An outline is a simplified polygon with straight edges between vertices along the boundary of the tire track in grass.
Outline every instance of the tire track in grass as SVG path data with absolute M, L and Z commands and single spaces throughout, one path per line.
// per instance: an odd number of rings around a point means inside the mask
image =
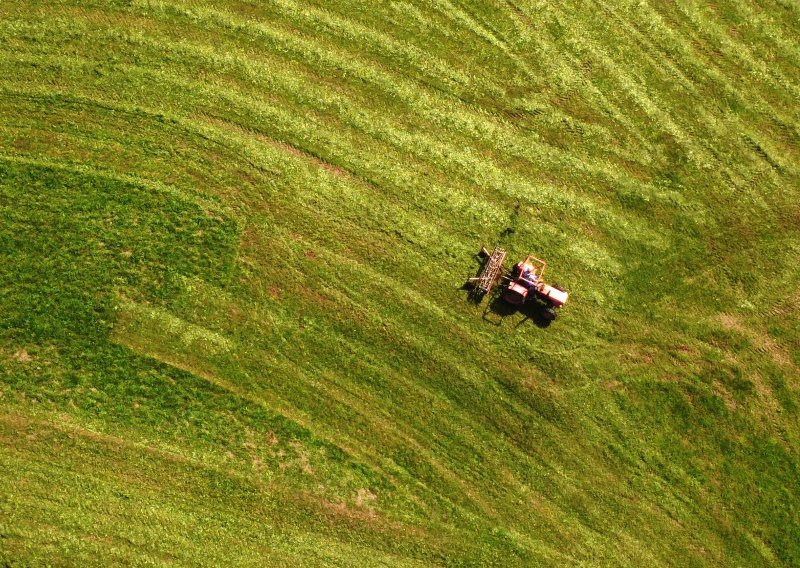
M 792 100 L 800 100 L 800 86 L 789 80 L 759 58 L 755 57 L 750 49 L 741 43 L 734 40 L 722 29 L 722 25 L 715 19 L 703 14 L 703 8 L 699 4 L 689 1 L 678 4 L 679 11 L 702 36 L 719 50 L 724 60 L 732 60 L 748 71 L 752 78 L 766 79 L 772 88 L 778 88 L 789 94 Z
M 734 83 L 735 79 L 740 82 L 745 78 L 741 73 L 726 73 L 722 68 L 722 63 L 727 60 L 709 54 L 702 46 L 705 41 L 702 37 L 702 31 L 691 24 L 693 29 L 688 30 L 676 19 L 671 19 L 663 13 L 651 8 L 642 7 L 633 14 L 647 12 L 647 19 L 639 26 L 647 26 L 647 32 L 651 33 L 657 29 L 664 35 L 661 51 L 671 59 L 678 57 L 670 52 L 676 49 L 681 58 L 680 64 L 688 68 L 694 67 L 699 76 L 697 81 L 716 87 L 721 87 L 732 102 L 744 101 L 748 111 L 777 121 L 781 129 L 792 131 L 791 123 L 797 122 L 764 98 L 758 88 L 750 88 L 744 89 Z M 741 127 L 746 125 L 740 111 L 734 110 L 726 114 L 729 120 L 732 114 L 737 123 Z M 702 68 L 699 59 L 701 55 L 705 55 Z M 652 27 L 652 21 L 658 22 L 658 26 Z M 701 77 L 711 79 L 704 81 Z M 795 136 L 798 128 L 794 128 Z
M 613 56 L 600 48 L 595 41 L 587 41 L 574 35 L 569 40 L 570 48 L 579 52 L 584 51 L 592 55 L 593 59 L 599 62 L 602 66 L 630 96 L 632 100 L 660 130 L 673 136 L 685 148 L 689 160 L 698 167 L 702 167 L 714 161 L 713 156 L 706 148 L 696 143 L 692 132 L 676 122 L 672 115 L 670 105 L 660 100 L 656 93 L 647 88 L 644 82 Z M 567 21 L 571 20 L 570 13 L 561 10 L 560 17 Z M 579 13 L 581 6 L 572 5 L 572 13 Z
M 677 15 L 661 4 L 661 10 L 649 5 L 642 5 L 635 11 L 629 12 L 635 16 L 647 13 L 646 18 L 638 25 L 642 33 L 658 30 L 659 34 L 653 37 L 660 39 L 662 52 L 671 58 L 676 57 L 672 52 L 674 50 L 683 58 L 678 64 L 693 68 L 699 76 L 698 81 L 707 76 L 724 86 L 729 96 L 734 96 L 748 102 L 752 111 L 763 112 L 768 109 L 768 113 L 780 117 L 783 122 L 792 123 L 792 119 L 770 104 L 763 96 L 759 88 L 743 89 L 733 81 L 743 81 L 746 77 L 740 72 L 735 73 L 725 72 L 723 65 L 730 62 L 727 58 L 717 56 L 716 52 L 710 52 L 710 48 L 697 49 L 709 43 L 701 27 L 676 7 Z M 710 42 L 717 51 L 719 48 L 719 43 Z M 706 55 L 701 60 L 700 55 Z M 753 86 L 759 86 L 759 81 Z
M 448 0 L 435 0 L 434 4 L 439 6 L 438 10 L 441 15 L 464 25 L 478 37 L 498 49 L 523 72 L 526 77 L 533 78 L 535 74 L 528 64 L 513 51 L 503 37 L 487 23 L 482 21 L 467 9 L 460 7 L 458 1 L 454 4 Z
M 756 9 L 757 4 L 737 0 L 721 2 L 726 6 L 726 14 L 735 11 L 734 19 L 740 21 L 734 26 L 730 26 L 728 34 L 732 40 L 744 45 L 755 55 L 755 59 L 764 62 L 772 69 L 776 63 L 782 68 L 775 76 L 792 84 L 796 83 L 800 66 L 800 44 L 787 39 L 782 32 L 780 25 L 776 25 L 773 18 L 778 13 L 785 11 L 789 6 L 776 6 L 772 10 Z
M 604 12 L 616 25 L 616 29 L 624 31 L 626 35 L 631 37 L 633 44 L 642 48 L 647 55 L 645 59 L 651 70 L 663 75 L 664 82 L 671 82 L 676 80 L 685 93 L 700 101 L 702 98 L 695 84 L 696 80 L 688 76 L 681 66 L 676 64 L 670 54 L 662 50 L 657 49 L 653 42 L 644 35 L 635 24 L 631 23 L 633 12 L 629 9 L 622 15 L 615 5 L 599 2 L 595 2 L 599 12 Z M 698 123 L 712 128 L 716 125 L 713 117 L 703 106 L 699 105 L 692 109 L 699 115 L 697 119 Z M 666 65 L 660 65 L 656 58 L 666 56 Z M 717 129 L 712 135 L 719 137 L 722 133 Z M 652 32 L 653 22 L 649 20 L 651 28 L 647 31 Z M 664 89 L 651 89 L 651 91 L 664 91 Z M 619 36 L 614 39 L 618 40 Z
M 694 111 L 697 115 L 695 126 L 688 126 L 693 130 L 700 128 L 706 128 L 709 132 L 702 134 L 707 148 L 710 152 L 715 152 L 715 147 L 722 140 L 731 139 L 734 144 L 741 145 L 738 133 L 744 132 L 745 140 L 756 135 L 751 130 L 738 115 L 728 115 L 724 123 L 720 124 L 716 116 L 710 113 L 702 106 L 697 106 Z M 647 39 L 632 25 L 627 23 L 627 17 L 623 18 L 613 7 L 600 7 L 609 13 L 609 19 L 615 19 L 621 29 L 625 29 L 635 40 L 637 45 L 644 48 L 646 53 L 658 52 L 653 43 Z M 682 70 L 672 62 L 672 57 L 667 56 L 668 80 L 673 77 L 678 79 L 683 89 L 688 95 L 697 100 L 703 100 L 702 94 L 695 86 L 694 82 L 685 75 Z M 655 58 L 648 55 L 647 60 L 653 70 L 661 71 Z M 652 34 L 653 22 L 649 19 L 650 25 L 650 34 Z M 777 181 L 777 175 L 773 175 L 773 181 Z M 734 138 L 728 133 L 737 133 Z
M 762 97 L 757 89 L 740 89 L 733 84 L 731 78 L 721 71 L 715 58 L 704 60 L 705 65 L 701 67 L 698 59 L 701 54 L 693 48 L 689 40 L 693 36 L 687 31 L 681 29 L 679 33 L 668 24 L 662 14 L 644 5 L 625 13 L 629 15 L 647 14 L 643 21 L 635 24 L 641 35 L 641 41 L 645 41 L 645 31 L 650 37 L 654 37 L 653 44 L 675 67 L 691 70 L 691 76 L 685 77 L 690 81 L 698 83 L 702 87 L 715 89 L 720 88 L 731 101 L 743 101 L 749 113 L 762 115 L 765 119 L 776 120 L 782 129 L 792 129 L 787 126 L 794 121 L 769 103 Z M 738 130 L 748 132 L 753 135 L 752 130 L 740 112 L 728 112 L 725 108 L 720 108 L 726 124 L 733 121 L 735 127 L 728 126 L 729 132 L 735 132 L 734 128 Z M 698 100 L 702 99 L 702 93 L 697 92 Z M 660 40 L 656 45 L 655 38 Z

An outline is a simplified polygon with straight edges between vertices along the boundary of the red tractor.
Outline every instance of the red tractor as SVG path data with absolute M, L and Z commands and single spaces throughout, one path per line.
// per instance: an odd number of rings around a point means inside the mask
M 557 286 L 546 284 L 542 279 L 546 266 L 545 262 L 530 255 L 513 266 L 510 272 L 503 272 L 503 262 L 506 256 L 506 251 L 496 247 L 491 254 L 484 247 L 480 252 L 486 259 L 478 276 L 470 279 L 476 292 L 482 295 L 488 294 L 499 279 L 502 283 L 501 297 L 508 303 L 514 306 L 522 306 L 532 301 L 537 301 L 542 305 L 541 316 L 549 321 L 556 318 L 556 310 L 567 302 L 568 294 L 565 290 Z

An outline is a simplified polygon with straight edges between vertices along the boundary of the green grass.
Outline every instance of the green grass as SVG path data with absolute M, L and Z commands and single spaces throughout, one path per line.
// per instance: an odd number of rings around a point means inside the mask
M 378 4 L 170 0 L 163 2 L 4 2 L 0 10 L 0 565 L 789 566 L 800 564 L 800 393 L 800 58 L 797 5 L 782 2 L 640 3 L 397 2 Z M 499 242 L 516 258 L 530 252 L 547 259 L 549 276 L 572 292 L 555 324 L 542 329 L 519 313 L 504 317 L 469 302 L 460 285 L 477 270 L 474 252 Z

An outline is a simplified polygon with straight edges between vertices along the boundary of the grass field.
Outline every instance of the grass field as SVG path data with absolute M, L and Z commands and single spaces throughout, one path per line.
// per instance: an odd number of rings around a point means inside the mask
M 366 3 L 221 0 L 4 0 L 0 2 L 0 566 L 170 565 L 245 566 L 798 566 L 800 560 L 800 4 L 791 0 L 640 2 L 399 1 Z M 471 303 L 461 285 L 479 268 L 473 254 L 499 243 L 514 261 L 530 251 L 548 260 L 549 277 L 569 289 L 571 300 L 551 327 Z

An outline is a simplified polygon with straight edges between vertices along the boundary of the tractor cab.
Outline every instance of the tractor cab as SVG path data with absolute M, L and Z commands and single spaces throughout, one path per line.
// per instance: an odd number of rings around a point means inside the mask
M 508 283 L 503 293 L 504 300 L 513 305 L 522 305 L 526 300 L 531 290 L 536 291 L 542 284 L 541 280 L 546 264 L 542 261 L 529 255 L 525 260 L 517 263 L 513 266 Z

